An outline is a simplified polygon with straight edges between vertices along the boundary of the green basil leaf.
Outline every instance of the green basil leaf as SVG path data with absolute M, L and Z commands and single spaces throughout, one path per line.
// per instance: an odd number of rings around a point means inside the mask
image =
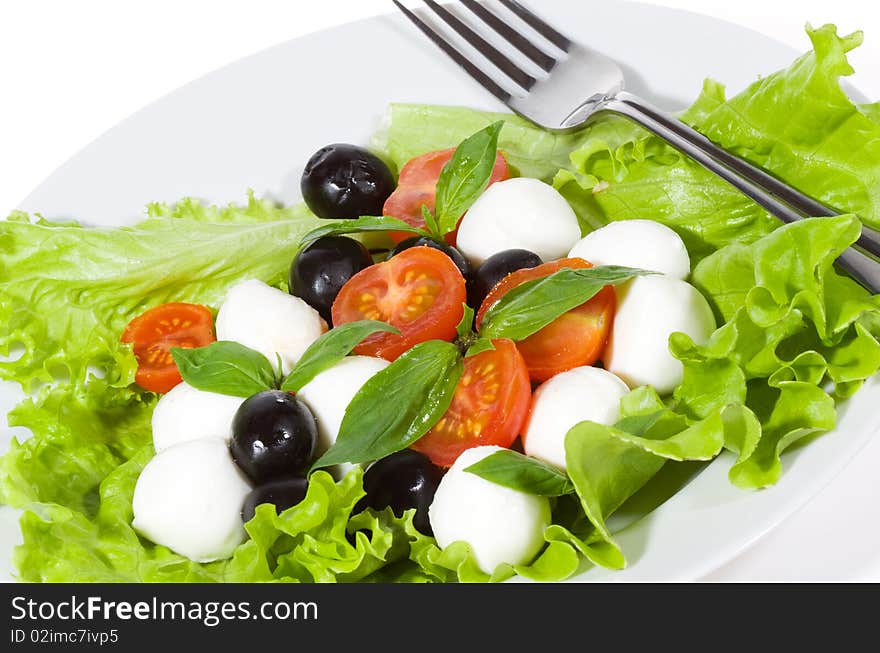
M 228 341 L 218 341 L 202 348 L 172 348 L 171 353 L 183 380 L 192 386 L 200 390 L 238 397 L 249 397 L 259 392 L 275 387 L 275 374 L 270 363 L 264 355 L 236 342 Z
M 488 339 L 505 338 L 520 341 L 543 328 L 565 313 L 589 300 L 605 286 L 620 284 L 636 276 L 654 273 L 620 266 L 601 266 L 584 269 L 563 269 L 545 277 L 525 282 L 511 290 L 488 309 L 482 322 L 479 335 Z
M 488 185 L 497 155 L 498 137 L 504 121 L 498 121 L 466 138 L 458 147 L 449 162 L 443 167 L 436 186 L 435 215 L 442 235 L 455 230 L 459 220 Z
M 327 236 L 376 231 L 404 231 L 423 236 L 431 237 L 427 231 L 409 224 L 397 218 L 390 216 L 364 216 L 359 218 L 329 222 L 306 233 L 303 237 L 301 243 L 304 247 L 321 238 Z
M 456 329 L 459 337 L 463 339 L 471 337 L 473 332 L 472 332 L 474 316 L 474 310 L 464 302 L 463 305 L 463 316 Z
M 370 335 L 380 332 L 400 333 L 398 329 L 384 322 L 371 320 L 364 320 L 339 325 L 324 333 L 307 348 L 291 372 L 283 381 L 280 389 L 291 392 L 297 392 L 321 372 L 331 367 L 345 357 L 361 342 Z
M 347 408 L 335 443 L 311 468 L 316 469 L 346 462 L 356 464 L 378 459 L 405 448 L 420 438 L 441 418 L 451 403 L 454 391 L 463 369 L 462 358 L 456 346 L 448 342 L 433 340 L 416 345 L 367 381 L 354 397 Z
M 436 218 L 427 206 L 423 204 L 421 207 L 422 216 L 428 231 L 438 239 L 442 241 L 444 234 L 440 232 Z
M 566 474 L 555 467 L 539 460 L 511 450 L 504 450 L 493 453 L 463 470 L 472 473 L 494 483 L 529 494 L 543 496 L 560 496 L 574 492 L 574 486 Z
M 468 348 L 465 357 L 470 357 L 486 351 L 494 350 L 495 348 L 494 344 L 489 338 L 477 338 Z

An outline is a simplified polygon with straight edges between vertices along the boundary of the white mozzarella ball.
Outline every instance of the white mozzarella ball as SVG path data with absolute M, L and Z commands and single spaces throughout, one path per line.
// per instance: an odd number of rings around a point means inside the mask
M 148 539 L 196 562 L 207 562 L 230 557 L 235 549 L 245 538 L 241 512 L 243 501 L 252 488 L 232 459 L 225 443 L 219 439 L 212 438 L 181 443 L 161 451 L 144 467 L 136 483 L 133 499 L 133 527 Z
M 683 364 L 673 357 L 668 348 L 669 335 L 680 331 L 691 337 L 696 344 L 704 344 L 716 328 L 715 319 L 709 304 L 699 291 L 685 281 L 662 276 L 638 277 L 618 289 L 618 302 L 612 330 L 604 357 L 605 367 L 621 378 L 631 387 L 650 385 L 661 395 L 671 393 L 682 380 Z
M 309 408 L 317 421 L 318 431 L 318 439 L 316 447 L 316 455 L 321 455 L 335 443 L 346 409 L 354 396 L 371 377 L 388 366 L 389 362 L 383 359 L 365 356 L 349 356 L 315 376 L 311 381 L 301 388 L 297 395 Z M 343 475 L 354 466 L 348 464 L 341 464 L 333 471 Z
M 277 366 L 277 355 L 281 358 L 283 374 L 288 374 L 309 345 L 327 330 L 326 324 L 315 309 L 299 298 L 279 290 L 257 280 L 245 280 L 230 288 L 218 312 L 216 323 L 217 339 L 237 342 L 265 355 L 273 366 Z
M 588 234 L 571 249 L 568 256 L 584 259 L 597 266 L 606 265 L 617 265 L 659 272 L 677 279 L 684 279 L 690 274 L 690 262 L 688 253 L 682 240 L 677 233 L 665 225 L 649 220 L 626 220 L 613 222 Z
M 629 392 L 629 387 L 615 375 L 600 368 L 584 366 L 572 369 L 556 375 L 541 385 L 533 395 L 529 420 L 523 435 L 524 453 L 566 470 L 565 438 L 569 430 L 578 423 L 587 420 L 610 426 L 620 419 L 620 399 Z
M 226 442 L 231 438 L 232 420 L 238 408 L 244 400 L 243 398 L 198 390 L 185 382 L 181 382 L 171 390 L 160 398 L 155 407 L 152 417 L 152 429 L 154 449 L 157 453 L 169 447 L 183 442 L 205 438 L 217 438 Z
M 442 548 L 458 541 L 465 541 L 471 546 L 478 565 L 485 573 L 492 573 L 500 563 L 525 564 L 531 561 L 544 544 L 543 532 L 550 524 L 551 514 L 548 498 L 531 495 L 498 485 L 463 470 L 502 448 L 495 446 L 481 446 L 465 450 L 442 478 L 429 509 L 429 520 L 438 544 Z
M 527 178 L 515 178 L 492 184 L 474 203 L 462 219 L 457 238 L 457 248 L 476 266 L 493 254 L 510 249 L 524 249 L 534 252 L 546 262 L 563 257 L 578 240 L 581 234 L 580 227 L 575 213 L 561 194 L 551 186 L 537 179 Z

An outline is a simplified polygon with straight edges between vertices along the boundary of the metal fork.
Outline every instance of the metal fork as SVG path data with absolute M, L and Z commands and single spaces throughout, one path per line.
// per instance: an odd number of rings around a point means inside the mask
M 497 0 L 508 10 L 532 28 L 541 38 L 534 40 L 513 28 L 508 20 L 477 0 L 460 0 L 460 4 L 546 74 L 536 76 L 499 50 L 446 6 L 431 0 L 423 0 L 427 7 L 464 40 L 489 60 L 495 70 L 483 70 L 429 24 L 397 0 L 393 0 L 396 6 L 426 35 L 485 89 L 522 117 L 550 131 L 569 131 L 581 128 L 601 115 L 618 114 L 636 122 L 729 183 L 773 215 L 787 223 L 813 216 L 832 216 L 840 213 L 713 143 L 700 133 L 639 97 L 624 91 L 624 73 L 613 60 L 566 37 L 516 0 Z M 873 294 L 880 292 L 880 264 L 871 255 L 880 257 L 880 233 L 863 225 L 860 239 L 837 259 L 838 265 Z M 505 89 L 503 78 L 518 89 L 512 93 Z M 549 54 L 555 49 L 560 54 Z

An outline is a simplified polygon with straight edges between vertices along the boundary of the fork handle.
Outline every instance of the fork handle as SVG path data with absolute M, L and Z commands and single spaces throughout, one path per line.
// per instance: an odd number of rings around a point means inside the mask
M 650 107 L 634 96 L 621 93 L 621 97 L 608 98 L 601 105 L 601 110 L 621 115 L 641 125 L 730 184 L 770 213 L 788 224 L 815 215 L 838 215 L 834 211 L 810 198 L 743 160 L 716 146 L 705 137 L 673 117 Z M 836 260 L 838 265 L 873 294 L 880 293 L 880 263 L 858 249 L 850 248 Z M 880 257 L 880 233 L 863 226 L 857 246 Z M 807 210 L 801 212 L 780 198 L 782 196 Z M 779 196 L 769 191 L 768 186 L 779 191 Z
M 777 197 L 805 216 L 815 217 L 840 215 L 841 213 L 818 201 L 741 158 L 716 145 L 705 136 L 679 120 L 631 93 L 621 91 L 614 97 L 642 112 L 701 148 L 718 161 L 746 179 L 751 181 Z M 863 225 L 861 235 L 856 244 L 870 254 L 880 257 L 880 232 Z

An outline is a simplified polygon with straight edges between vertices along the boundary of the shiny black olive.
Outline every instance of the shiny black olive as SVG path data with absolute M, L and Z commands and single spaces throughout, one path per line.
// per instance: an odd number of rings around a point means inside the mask
M 349 219 L 367 215 L 381 215 L 385 201 L 395 189 L 395 181 L 390 171 L 383 161 L 364 148 L 348 144 L 338 143 L 325 146 L 316 152 L 307 162 L 301 180 L 301 192 L 304 200 L 313 213 L 321 218 L 334 219 Z
M 396 245 L 389 253 L 388 257 L 389 259 L 393 256 L 409 248 L 420 246 L 425 246 L 433 248 L 447 255 L 456 265 L 465 279 L 469 278 L 471 270 L 470 265 L 460 251 L 444 242 L 421 236 L 417 236 L 405 240 Z
M 532 268 L 544 263 L 537 254 L 523 249 L 512 249 L 499 252 L 489 257 L 480 265 L 472 276 L 468 288 L 468 304 L 477 310 L 485 298 L 498 282 L 511 273 L 520 269 Z
M 233 419 L 230 451 L 234 460 L 250 480 L 257 486 L 277 477 L 287 477 L 302 472 L 311 461 L 314 455 L 317 438 L 316 422 L 308 407 L 290 393 L 278 390 L 267 390 L 254 395 L 244 401 L 238 409 Z
M 320 313 L 324 320 L 331 326 L 331 307 L 341 287 L 353 276 L 373 263 L 372 257 L 363 244 L 353 239 L 342 236 L 327 236 L 317 240 L 301 251 L 292 262 L 289 275 L 289 286 L 291 294 L 298 296 Z
M 308 480 L 303 477 L 295 476 L 288 478 L 283 478 L 267 482 L 254 488 L 246 497 L 242 509 L 242 517 L 244 522 L 250 521 L 254 516 L 257 506 L 265 503 L 274 504 L 277 514 L 281 514 L 285 510 L 299 503 L 305 498 L 308 487 Z
M 376 461 L 366 471 L 363 478 L 363 484 L 366 495 L 355 508 L 355 513 L 368 507 L 379 511 L 390 505 L 395 514 L 399 517 L 407 510 L 415 508 L 416 512 L 413 522 L 414 526 L 423 534 L 432 535 L 428 512 L 437 488 L 444 472 L 422 454 L 413 450 L 403 450 Z

